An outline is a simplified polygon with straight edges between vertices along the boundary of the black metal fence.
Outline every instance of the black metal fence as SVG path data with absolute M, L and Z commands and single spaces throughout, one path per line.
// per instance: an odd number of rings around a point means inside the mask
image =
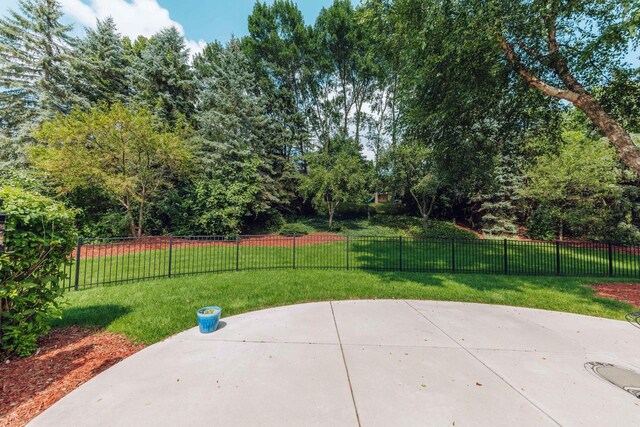
M 621 246 L 608 243 L 462 239 L 440 239 L 413 237 L 361 236 L 353 237 L 319 233 L 311 235 L 282 236 L 270 235 L 248 236 L 174 236 L 103 239 L 79 239 L 71 263 L 67 268 L 67 288 L 73 289 L 158 278 L 218 272 L 266 269 L 355 269 L 383 271 L 474 273 L 529 275 L 640 277 L 640 246 Z

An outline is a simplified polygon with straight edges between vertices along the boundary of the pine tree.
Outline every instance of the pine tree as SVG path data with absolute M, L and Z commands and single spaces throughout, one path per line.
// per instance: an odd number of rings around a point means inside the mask
M 227 195 L 237 201 L 245 199 L 242 215 L 263 213 L 278 204 L 280 200 L 277 185 L 274 180 L 272 151 L 269 144 L 270 121 L 265 112 L 265 100 L 258 90 L 256 79 L 250 69 L 250 63 L 242 51 L 237 40 L 233 40 L 223 49 L 212 49 L 198 58 L 200 72 L 196 119 L 200 143 L 199 156 L 204 168 L 206 180 L 217 182 L 210 189 L 235 187 L 239 191 L 253 194 L 249 197 L 241 198 L 239 194 Z M 219 195 L 209 194 L 210 199 L 220 199 Z M 228 186 L 218 186 L 219 181 L 228 182 Z
M 485 234 L 492 235 L 514 235 L 518 233 L 517 218 L 517 203 L 521 199 L 520 192 L 524 184 L 524 176 L 518 165 L 518 159 L 516 155 L 509 155 L 507 154 L 498 156 L 492 189 L 488 193 L 480 195 L 477 199 L 480 203 L 481 224 L 482 230 Z
M 69 52 L 75 40 L 68 34 L 72 27 L 61 23 L 61 6 L 57 0 L 19 0 L 18 9 L 10 11 L 7 17 L 0 19 L 0 110 L 2 114 L 0 120 L 0 161 L 5 162 L 4 167 L 23 160 L 22 148 L 30 139 L 30 134 L 36 125 L 46 119 L 53 117 L 56 113 L 68 111 L 75 99 L 67 81 L 70 58 Z
M 74 56 L 73 66 L 74 76 L 74 85 L 79 95 L 90 104 L 95 104 L 101 101 L 105 101 L 109 104 L 116 102 L 124 102 L 129 92 L 129 85 L 127 73 L 128 62 L 122 38 L 118 32 L 113 19 L 110 17 L 103 21 L 97 21 L 96 30 L 89 29 L 84 39 L 80 41 Z
M 152 37 L 138 56 L 134 56 L 131 71 L 136 100 L 146 107 L 154 111 L 159 118 L 173 125 L 178 121 L 184 118 L 189 119 L 193 112 L 193 102 L 194 84 L 193 73 L 189 63 L 189 52 L 185 45 L 184 39 L 175 27 L 170 27 L 161 31 Z

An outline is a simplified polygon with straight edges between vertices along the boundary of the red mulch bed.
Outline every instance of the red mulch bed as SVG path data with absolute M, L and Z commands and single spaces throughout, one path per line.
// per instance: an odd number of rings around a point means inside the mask
M 169 237 L 142 237 L 142 238 L 113 241 L 113 243 L 93 244 L 82 245 L 80 258 L 88 258 L 120 255 L 154 250 L 169 249 Z M 269 235 L 241 237 L 240 246 L 292 247 L 294 239 L 290 236 Z M 184 238 L 173 238 L 172 242 L 173 248 L 219 246 L 235 246 L 236 242 L 232 240 L 215 240 L 211 237 L 195 238 L 190 239 Z M 312 234 L 296 237 L 296 246 L 312 245 L 343 241 L 345 237 L 329 233 L 312 233 Z M 75 248 L 71 255 L 76 256 Z
M 74 389 L 111 366 L 143 348 L 144 345 L 130 343 L 124 336 L 74 326 L 62 329 L 55 329 L 39 341 L 40 348 L 37 354 L 24 358 L 12 360 L 0 365 L 0 426 L 23 426 Z
M 636 307 L 640 307 L 640 283 L 598 283 L 591 286 L 599 296 L 616 299 L 618 300 L 627 302 L 636 306 Z

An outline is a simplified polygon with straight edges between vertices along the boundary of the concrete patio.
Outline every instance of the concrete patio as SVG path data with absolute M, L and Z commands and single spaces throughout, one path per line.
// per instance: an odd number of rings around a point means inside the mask
M 539 310 L 477 304 L 425 301 L 380 300 L 312 303 L 264 310 L 226 318 L 221 329 L 210 335 L 200 335 L 196 327 L 147 348 L 112 367 L 65 397 L 30 423 L 34 426 L 175 426 L 179 425 L 270 426 L 292 425 L 355 426 L 441 426 L 640 425 L 640 399 L 595 376 L 583 366 L 589 361 L 608 362 L 640 372 L 640 330 L 627 322 Z

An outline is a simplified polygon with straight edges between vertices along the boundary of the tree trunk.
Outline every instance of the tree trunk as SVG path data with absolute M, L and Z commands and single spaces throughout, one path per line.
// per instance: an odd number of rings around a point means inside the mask
M 562 226 L 564 225 L 562 221 L 560 221 L 558 231 L 558 239 L 559 241 L 563 241 L 564 235 L 563 231 L 564 227 Z
M 410 190 L 410 193 L 416 202 L 418 208 L 421 215 L 421 220 L 424 231 L 427 229 L 427 224 L 434 206 L 436 196 L 436 192 L 432 193 L 428 208 L 427 206 L 427 196 L 423 195 L 421 200 L 412 190 Z
M 146 192 L 144 188 L 143 188 L 140 202 L 138 212 L 138 226 L 137 237 L 141 237 L 142 236 L 144 217 L 144 209 L 146 196 Z
M 332 228 L 334 212 L 334 209 L 332 203 L 329 203 L 328 211 L 329 215 L 328 221 L 329 229 L 330 231 Z
M 132 237 L 136 237 L 136 226 L 134 216 L 131 208 L 131 204 L 129 199 L 128 197 L 124 197 L 121 201 L 122 204 L 125 208 L 126 214 L 129 220 L 130 233 Z
M 615 148 L 619 158 L 624 164 L 635 172 L 640 176 L 640 151 L 633 141 L 631 137 L 618 122 L 609 115 L 590 94 L 586 93 L 579 96 L 574 105 L 586 114 L 594 125 L 607 137 L 609 141 Z
M 640 176 L 640 149 L 636 146 L 631 137 L 617 121 L 611 117 L 595 99 L 569 71 L 566 61 L 559 51 L 559 45 L 556 40 L 555 27 L 551 24 L 548 36 L 549 55 L 552 69 L 562 81 L 567 89 L 563 89 L 550 85 L 532 74 L 523 63 L 512 45 L 502 35 L 498 36 L 500 46 L 514 69 L 525 81 L 529 86 L 537 89 L 546 95 L 569 102 L 582 111 L 590 120 L 608 139 L 615 148 L 619 158 L 623 163 Z

